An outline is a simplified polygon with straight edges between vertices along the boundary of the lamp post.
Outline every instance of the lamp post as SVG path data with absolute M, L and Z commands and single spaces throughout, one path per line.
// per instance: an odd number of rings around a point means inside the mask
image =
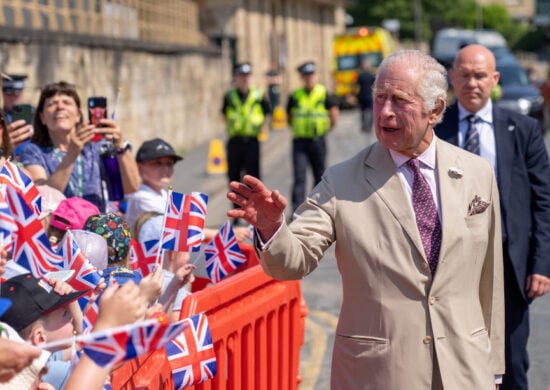
M 421 5 L 421 0 L 414 0 L 414 11 L 415 39 L 415 45 L 416 49 L 420 50 L 421 46 L 421 42 L 422 38 L 421 35 L 422 30 L 421 25 L 422 10 Z
M 482 8 L 480 4 L 479 5 L 479 0 L 476 0 L 475 5 L 476 3 L 476 29 L 479 30 L 483 28 L 483 17 Z

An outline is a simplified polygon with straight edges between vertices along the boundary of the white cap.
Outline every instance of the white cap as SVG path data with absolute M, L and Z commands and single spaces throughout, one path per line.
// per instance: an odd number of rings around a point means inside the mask
M 100 235 L 94 232 L 75 229 L 77 230 L 71 230 L 71 232 L 80 249 L 98 271 L 107 268 L 108 258 L 108 250 L 107 241 Z
M 34 382 L 38 379 L 41 372 L 45 366 L 51 354 L 51 353 L 43 349 L 41 354 L 38 358 L 34 359 L 30 365 L 25 368 L 16 375 L 7 383 L 0 383 L 0 390 L 13 390 L 30 389 Z M 16 342 L 24 343 L 24 341 L 15 330 L 5 323 L 1 323 L 2 326 L 5 332 L 2 332 L 2 337 L 10 340 Z

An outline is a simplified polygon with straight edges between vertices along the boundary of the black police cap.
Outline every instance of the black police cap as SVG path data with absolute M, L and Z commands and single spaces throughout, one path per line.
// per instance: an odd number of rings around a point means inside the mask
M 27 79 L 27 75 L 19 74 L 2 74 L 2 88 L 4 92 L 18 92 L 22 91 L 25 87 L 25 80 Z
M 248 62 L 242 62 L 244 63 L 239 63 L 235 64 L 233 69 L 234 73 L 234 74 L 238 74 L 247 75 L 251 73 L 252 69 L 252 67 L 250 63 Z
M 314 62 L 310 61 L 309 61 L 300 65 L 297 69 L 300 74 L 311 74 L 315 73 L 316 69 L 316 66 Z

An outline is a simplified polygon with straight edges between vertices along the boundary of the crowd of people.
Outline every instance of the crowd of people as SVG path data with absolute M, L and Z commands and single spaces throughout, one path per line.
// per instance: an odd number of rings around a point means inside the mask
M 447 107 L 447 72 L 434 58 L 415 50 L 401 50 L 384 59 L 375 74 L 367 62 L 361 79 L 362 131 L 374 131 L 378 141 L 346 161 L 325 169 L 327 135 L 338 120 L 338 104 L 316 78 L 316 64 L 308 60 L 297 68 L 304 85 L 289 95 L 287 110 L 292 136 L 293 186 L 291 204 L 294 214 L 291 222 L 283 218 L 288 199 L 260 181 L 260 147 L 258 139 L 272 109 L 263 91 L 250 85 L 251 63 L 240 63 L 234 67 L 235 85 L 224 95 L 222 111 L 227 123 L 229 199 L 234 205 L 227 216 L 254 226 L 254 238 L 248 225 L 233 228 L 239 242 L 253 238 L 264 272 L 278 279 L 300 279 L 314 270 L 327 249 L 334 243 L 344 296 L 334 345 L 331 388 L 395 389 L 399 388 L 464 389 L 527 389 L 529 317 L 529 303 L 550 291 L 550 262 L 547 257 L 550 243 L 550 162 L 537 121 L 494 106 L 489 97 L 499 78 L 492 52 L 481 45 L 467 45 L 459 51 L 449 75 L 458 102 Z M 10 157 L 35 183 L 43 198 L 39 218 L 52 248 L 60 247 L 71 233 L 101 277 L 85 306 L 77 304 L 85 291 L 75 291 L 62 277 L 45 280 L 24 272 L 1 282 L 0 296 L 12 302 L 0 308 L 0 388 L 21 388 L 21 383 L 41 389 L 75 389 L 86 380 L 89 388 L 102 388 L 109 375 L 109 367 L 100 367 L 84 353 L 76 363 L 73 345 L 62 345 L 46 350 L 39 347 L 83 332 L 83 315 L 95 301 L 100 309 L 94 332 L 164 314 L 172 321 L 177 321 L 195 271 L 188 252 L 163 251 L 161 265 L 144 276 L 130 266 L 131 240 L 143 243 L 161 239 L 168 198 L 167 187 L 174 178 L 174 165 L 184 159 L 161 137 L 143 142 L 134 156 L 118 122 L 104 117 L 97 126 L 83 118 L 80 98 L 74 85 L 61 81 L 43 87 L 32 123 L 10 117 L 26 78 L 5 76 L 3 117 L 0 169 Z M 124 208 L 111 201 L 103 162 L 105 151 L 116 160 L 126 203 Z M 0 250 L 0 274 L 8 273 L 13 254 Z M 305 178 L 308 163 L 313 171 L 315 188 L 306 196 Z M 205 240 L 213 237 L 218 229 L 204 229 Z
M 84 332 L 84 315 L 94 304 L 98 306 L 98 316 L 93 327 L 94 332 L 150 318 L 165 317 L 173 322 L 178 321 L 183 300 L 190 294 L 189 287 L 194 279 L 195 264 L 189 263 L 189 252 L 164 251 L 157 267 L 145 276 L 129 264 L 133 240 L 139 243 L 161 239 L 168 198 L 166 189 L 174 178 L 174 165 L 183 159 L 168 142 L 158 138 L 143 142 L 134 157 L 118 123 L 104 117 L 97 126 L 90 123 L 83 117 L 81 101 L 74 85 L 62 81 L 49 84 L 42 89 L 32 123 L 22 120 L 11 120 L 2 114 L 2 157 L 0 169 L 11 159 L 8 167 L 30 177 L 41 197 L 41 208 L 36 217 L 52 250 L 59 252 L 70 235 L 101 277 L 92 291 L 76 290 L 66 280 L 72 277 L 56 272 L 46 275 L 34 275 L 18 266 L 14 254 L 3 249 L 0 254 L 0 273 L 7 275 L 1 284 L 0 296 L 10 303 L 0 310 L 0 389 L 77 389 L 85 380 L 88 388 L 102 388 L 108 381 L 109 369 L 100 366 L 84 353 L 75 361 L 76 351 L 72 345 L 59 345 L 54 348 L 40 349 L 46 344 L 71 338 Z M 102 160 L 104 150 L 114 150 L 126 202 L 112 202 Z M 13 97 L 9 104 L 19 104 L 24 86 L 23 77 L 4 75 L 6 84 L 3 93 Z M 246 241 L 251 235 L 249 227 L 235 227 L 235 235 L 239 241 Z M 205 242 L 218 233 L 217 228 L 205 228 L 203 233 Z

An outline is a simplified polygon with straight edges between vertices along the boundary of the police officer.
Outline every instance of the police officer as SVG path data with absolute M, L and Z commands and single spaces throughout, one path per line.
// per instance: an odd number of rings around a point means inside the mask
M 265 95 L 261 89 L 250 86 L 250 76 L 252 69 L 249 62 L 235 64 L 234 69 L 234 87 L 227 91 L 224 97 L 222 112 L 225 117 L 229 139 L 227 145 L 228 175 L 230 181 L 240 181 L 243 173 L 249 174 L 260 178 L 260 149 L 258 137 L 267 122 L 267 116 L 271 111 L 270 105 Z
M 335 124 L 338 118 L 339 110 L 336 100 L 327 94 L 326 87 L 316 81 L 316 66 L 314 62 L 308 61 L 298 67 L 304 86 L 293 92 L 288 101 L 287 112 L 293 135 L 293 158 L 294 180 L 292 192 L 292 205 L 294 210 L 304 201 L 306 192 L 306 176 L 307 164 L 309 163 L 313 172 L 315 184 L 319 183 L 325 169 L 327 150 L 325 135 Z
M 12 121 L 13 111 L 13 106 L 24 102 L 24 95 L 25 81 L 27 77 L 26 75 L 16 74 L 3 75 L 2 82 L 3 101 L 4 105 L 3 108 L 10 122 Z
M 27 79 L 27 75 L 19 74 L 10 74 L 6 75 L 2 74 L 3 108 L 9 123 L 8 130 L 12 145 L 15 149 L 14 154 L 18 155 L 21 149 L 30 139 L 33 134 L 33 128 L 32 123 L 27 123 L 22 120 L 18 120 L 14 121 L 14 113 L 13 109 L 15 105 L 20 104 L 24 102 L 24 98 L 25 80 Z

